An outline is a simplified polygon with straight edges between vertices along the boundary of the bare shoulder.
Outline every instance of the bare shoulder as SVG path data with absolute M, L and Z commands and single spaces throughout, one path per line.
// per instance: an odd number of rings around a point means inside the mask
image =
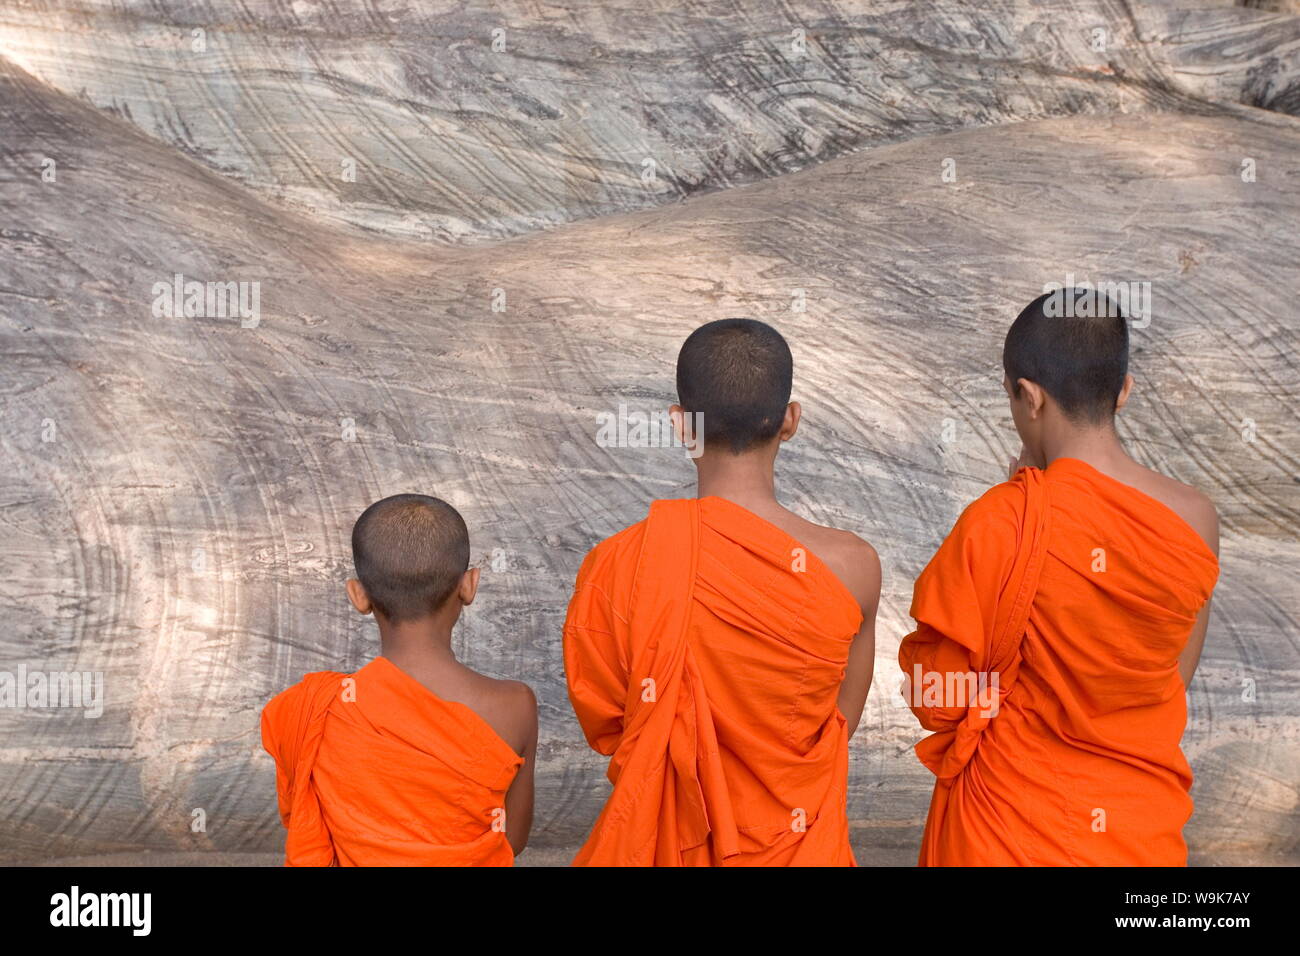
M 484 677 L 484 679 L 491 682 L 493 694 L 498 697 L 503 705 L 515 709 L 535 709 L 536 703 L 535 695 L 530 685 L 522 681 Z
M 521 681 L 511 680 L 493 680 L 496 687 L 495 692 L 499 699 L 501 708 L 510 714 L 512 720 L 525 729 L 536 724 L 537 714 L 536 696 L 530 685 Z
M 830 569 L 856 599 L 865 616 L 873 611 L 878 602 L 881 584 L 881 568 L 879 558 L 874 548 L 862 538 L 852 532 L 816 524 L 785 508 L 776 505 L 759 515 L 781 529 L 808 549 Z
M 1164 504 L 1185 520 L 1204 540 L 1217 556 L 1219 548 L 1219 531 L 1217 510 L 1212 500 L 1200 490 L 1148 468 L 1139 465 L 1132 483 L 1140 490 Z
M 878 554 L 872 545 L 856 534 L 845 530 L 815 525 L 810 525 L 817 530 L 808 536 L 808 542 L 818 556 L 836 575 L 857 600 L 864 613 L 877 604 L 880 592 L 882 572 Z
M 530 685 L 520 681 L 497 679 L 478 674 L 478 695 L 481 704 L 475 711 L 519 754 L 535 739 L 537 727 L 537 706 L 536 697 Z

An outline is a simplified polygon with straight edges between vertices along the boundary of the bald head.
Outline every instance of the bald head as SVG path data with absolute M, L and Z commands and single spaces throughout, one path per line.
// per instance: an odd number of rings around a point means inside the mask
M 403 494 L 382 499 L 365 510 L 352 529 L 352 546 L 356 573 L 376 612 L 392 622 L 420 619 L 433 613 L 453 594 L 469 564 L 469 540 L 466 525 L 459 513 L 445 501 L 427 495 Z
M 680 406 L 688 413 L 701 417 L 706 447 L 720 447 L 736 455 L 773 440 L 780 431 L 791 395 L 793 362 L 789 347 L 780 333 L 767 324 L 743 317 L 713 321 L 695 330 L 682 345 L 677 362 L 677 387 Z

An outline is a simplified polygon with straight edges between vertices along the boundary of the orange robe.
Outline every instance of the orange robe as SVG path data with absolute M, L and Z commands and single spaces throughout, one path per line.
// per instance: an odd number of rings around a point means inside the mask
M 574 865 L 853 865 L 846 811 L 848 734 L 836 702 L 851 644 L 863 618 L 854 597 L 826 566 L 780 529 L 724 498 L 655 501 L 646 519 L 601 543 L 587 556 L 578 575 L 564 630 L 565 665 L 571 700 L 590 746 L 611 758 L 608 770 L 613 792 Z
M 1191 770 L 1179 747 L 1187 708 L 1177 660 L 1218 575 L 1218 560 L 1197 533 L 1167 506 L 1077 460 L 1062 458 L 1043 471 L 1028 467 L 969 506 L 916 583 L 911 611 L 918 629 L 902 641 L 899 660 L 912 688 L 911 708 L 931 734 L 916 747 L 918 756 L 937 778 L 920 854 L 920 865 L 1185 865 L 1187 853 L 1181 830 L 1191 814 Z M 950 675 L 997 673 L 998 685 L 986 680 L 987 697 L 976 698 Z
M 504 799 L 523 759 L 466 705 L 441 699 L 381 656 L 354 674 L 315 672 L 271 700 L 262 714 L 263 746 L 276 760 L 280 817 L 288 831 L 285 863 L 290 866 L 511 866 L 514 858 L 504 830 Z

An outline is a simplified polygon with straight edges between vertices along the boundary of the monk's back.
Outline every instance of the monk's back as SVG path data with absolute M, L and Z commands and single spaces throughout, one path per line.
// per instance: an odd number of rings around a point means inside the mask
M 624 865 L 851 865 L 846 812 L 848 732 L 836 701 L 851 646 L 863 618 L 856 599 L 814 552 L 776 525 L 723 498 L 711 496 L 697 500 L 656 502 L 647 520 L 601 543 L 583 563 L 566 623 L 565 648 L 571 699 L 592 747 L 610 755 L 614 793 L 577 863 Z
M 782 446 L 798 432 L 803 407 L 791 399 L 795 369 L 789 344 L 775 328 L 750 318 L 728 318 L 705 323 L 688 336 L 676 358 L 677 401 L 667 413 L 696 470 L 696 498 L 654 502 L 647 519 L 597 544 L 580 567 L 564 627 L 565 671 L 573 707 L 591 748 L 611 757 L 607 774 L 614 788 L 575 862 L 581 865 L 853 865 L 846 808 L 848 738 L 860 719 L 870 685 L 879 579 L 879 559 L 866 543 L 857 541 L 849 587 L 817 554 L 829 542 L 833 563 L 850 550 L 778 505 L 774 465 Z
M 482 717 L 464 703 L 440 698 L 381 656 L 353 675 L 354 689 L 333 696 L 325 711 L 312 776 L 323 822 L 340 865 L 510 865 L 514 859 L 503 829 L 505 797 L 522 760 Z
M 862 618 L 855 599 L 809 544 L 723 498 L 704 498 L 700 503 L 703 530 L 701 573 L 695 592 L 689 639 L 713 713 L 719 748 L 728 779 L 735 782 L 737 824 L 743 835 L 754 838 L 753 849 L 772 844 L 791 832 L 792 817 L 817 805 L 824 796 L 825 780 L 812 779 L 791 784 L 792 772 L 815 752 L 830 756 L 842 743 L 844 728 L 836 703 L 849 646 Z M 749 537 L 739 542 L 737 528 Z
M 1049 502 L 1046 554 L 1021 649 L 1021 662 L 1015 685 L 985 735 L 971 767 L 974 775 L 995 779 L 999 812 L 1024 821 L 1020 846 L 1009 849 L 1005 863 L 1176 864 L 1186 859 L 1181 829 L 1191 812 L 1191 772 L 1179 746 L 1187 714 L 1178 658 L 1217 575 L 1217 560 L 1195 530 L 1166 504 L 1075 459 L 1057 459 L 1045 473 Z

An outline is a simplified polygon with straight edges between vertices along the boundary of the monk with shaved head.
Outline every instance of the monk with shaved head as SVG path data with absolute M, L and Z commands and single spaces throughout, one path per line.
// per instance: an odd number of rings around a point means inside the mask
M 1186 697 L 1204 642 L 1218 569 L 1218 525 L 1214 506 L 1203 493 L 1134 461 L 1121 443 L 1114 420 L 1132 392 L 1127 322 L 1119 304 L 1090 288 L 1055 290 L 1033 300 L 1012 323 L 1003 348 L 1004 385 L 1023 450 L 1007 478 L 968 506 L 916 583 L 911 611 L 918 628 L 902 642 L 900 657 L 909 703 L 929 735 L 916 750 L 936 778 L 919 860 L 924 865 L 1175 866 L 1187 863 L 1183 827 L 1192 812 L 1190 767 L 1179 746 L 1186 719 Z
M 317 672 L 275 697 L 262 712 L 263 744 L 276 760 L 280 814 L 287 831 L 286 864 L 307 866 L 368 865 L 508 866 L 525 845 L 531 827 L 537 724 L 536 702 L 528 685 L 484 676 L 458 662 L 452 648 L 452 628 L 478 591 L 479 569 L 470 566 L 469 536 L 461 515 L 444 500 L 407 493 L 376 501 L 357 520 L 351 535 L 356 577 L 346 582 L 349 599 L 358 612 L 376 617 L 382 654 L 355 673 Z
M 787 342 L 774 328 L 752 319 L 728 319 L 703 325 L 686 339 L 677 359 L 677 402 L 669 412 L 697 467 L 697 497 L 652 502 L 647 517 L 594 547 L 580 567 L 564 630 L 565 666 L 571 701 L 590 746 L 608 757 L 612 792 L 575 864 L 622 866 L 853 866 L 846 811 L 848 742 L 861 717 L 871 679 L 881 568 L 873 548 L 854 534 L 813 523 L 783 506 L 777 498 L 774 470 L 778 450 L 799 430 L 802 406 L 792 401 L 793 361 Z

